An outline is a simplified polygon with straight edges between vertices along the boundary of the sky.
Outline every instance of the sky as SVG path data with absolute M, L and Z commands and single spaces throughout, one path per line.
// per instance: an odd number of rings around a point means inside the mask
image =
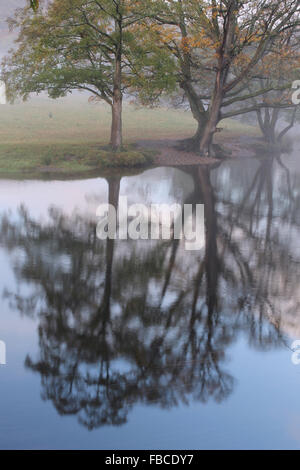
M 26 0 L 0 0 L 0 58 L 4 55 L 11 46 L 14 38 L 14 33 L 9 32 L 7 23 L 6 22 L 6 18 L 14 14 L 15 9 L 22 7 L 26 4 Z

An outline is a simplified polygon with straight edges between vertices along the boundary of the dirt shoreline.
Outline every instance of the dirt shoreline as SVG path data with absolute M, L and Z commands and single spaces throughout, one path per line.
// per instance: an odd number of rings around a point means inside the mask
M 161 166 L 173 166 L 196 165 L 215 165 L 216 163 L 220 163 L 220 159 L 208 157 L 202 157 L 193 152 L 179 150 L 177 147 L 179 141 L 172 139 L 168 140 L 142 140 L 137 142 L 137 147 L 150 149 L 158 151 L 154 158 L 154 165 Z M 226 159 L 247 158 L 252 158 L 256 156 L 254 145 L 258 143 L 259 141 L 258 137 L 235 135 L 223 135 L 218 136 L 215 140 L 215 143 L 223 145 L 225 149 L 232 153 Z
M 128 174 L 134 174 L 145 170 L 152 167 L 168 167 L 200 165 L 209 166 L 215 166 L 220 164 L 225 159 L 220 159 L 208 157 L 201 157 L 196 153 L 187 151 L 183 151 L 178 148 L 179 140 L 173 139 L 165 139 L 161 140 L 140 140 L 135 143 L 136 150 L 153 150 L 153 161 L 150 166 L 132 167 L 92 168 L 83 171 L 77 170 L 68 170 L 57 167 L 54 165 L 41 165 L 35 168 L 29 170 L 23 169 L 16 171 L 0 171 L 0 178 L 5 179 L 66 179 L 99 177 L 104 174 L 121 172 Z M 219 133 L 214 142 L 221 145 L 228 151 L 232 153 L 226 157 L 226 160 L 241 158 L 253 158 L 257 155 L 255 147 L 260 141 L 259 136 L 251 136 L 239 135 L 224 132 L 223 136 Z

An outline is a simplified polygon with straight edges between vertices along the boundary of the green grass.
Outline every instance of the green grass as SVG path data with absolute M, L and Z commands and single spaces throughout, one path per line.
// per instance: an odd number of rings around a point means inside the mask
M 12 105 L 0 106 L 0 174 L 10 176 L 21 173 L 25 176 L 31 174 L 58 172 L 65 174 L 84 174 L 103 167 L 113 166 L 128 167 L 148 164 L 151 160 L 151 154 L 138 152 L 132 147 L 132 143 L 142 139 L 178 139 L 192 136 L 196 128 L 195 122 L 190 113 L 182 111 L 163 108 L 157 109 L 144 109 L 129 105 L 124 106 L 123 122 L 124 126 L 124 138 L 126 150 L 122 155 L 112 157 L 104 147 L 109 142 L 111 115 L 110 108 L 102 103 L 89 103 L 87 95 L 78 95 L 54 101 L 44 98 L 34 98 L 28 102 Z M 245 126 L 240 124 L 236 121 L 227 121 L 221 125 L 226 131 L 240 132 L 245 131 Z
M 95 171 L 107 168 L 137 168 L 151 165 L 153 161 L 153 157 L 154 153 L 149 150 L 138 151 L 132 146 L 125 147 L 122 152 L 113 153 L 105 148 L 98 145 L 86 144 L 34 144 L 0 144 L 0 174 L 7 176 L 22 175 L 33 176 L 35 172 L 42 174 L 48 173 L 81 175 L 82 173 L 91 174 Z

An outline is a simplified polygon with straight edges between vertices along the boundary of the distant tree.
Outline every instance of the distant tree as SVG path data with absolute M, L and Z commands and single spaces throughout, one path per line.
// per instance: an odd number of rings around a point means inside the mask
M 297 31 L 290 30 L 282 34 L 272 45 L 272 46 L 266 54 L 253 70 L 252 74 L 253 78 L 249 82 L 245 81 L 245 90 L 243 103 L 238 96 L 223 103 L 223 109 L 227 107 L 228 111 L 223 116 L 228 117 L 232 117 L 237 115 L 246 114 L 253 111 L 256 115 L 258 124 L 266 142 L 271 144 L 280 143 L 284 137 L 293 126 L 297 118 L 297 106 L 292 103 L 292 83 L 299 76 L 300 58 L 299 50 L 300 40 Z M 283 129 L 279 130 L 279 122 L 280 118 L 288 122 Z

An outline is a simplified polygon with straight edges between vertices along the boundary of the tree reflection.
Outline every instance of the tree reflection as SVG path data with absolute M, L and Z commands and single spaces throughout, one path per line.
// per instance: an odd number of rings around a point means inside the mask
M 39 358 L 26 357 L 26 366 L 41 375 L 43 399 L 52 401 L 60 415 L 76 414 L 81 423 L 91 429 L 107 424 L 120 425 L 126 422 L 130 410 L 136 403 L 155 404 L 167 408 L 194 400 L 205 402 L 210 399 L 222 401 L 232 393 L 235 380 L 224 368 L 228 348 L 242 332 L 254 347 L 265 349 L 282 345 L 290 327 L 298 324 L 291 312 L 298 307 L 299 259 L 294 255 L 291 241 L 281 234 L 281 223 L 299 235 L 299 196 L 295 191 L 298 182 L 291 178 L 285 167 L 273 160 L 268 159 L 261 162 L 255 172 L 247 176 L 247 182 L 233 193 L 231 179 L 227 185 L 218 180 L 222 172 L 202 167 L 182 169 L 193 178 L 193 191 L 183 203 L 205 203 L 206 245 L 204 252 L 185 252 L 183 243 L 176 241 L 141 242 L 108 240 L 104 242 L 97 239 L 95 222 L 78 215 L 70 218 L 54 208 L 49 211 L 50 220 L 46 225 L 33 220 L 25 209 L 21 209 L 17 222 L 4 215 L 1 222 L 1 240 L 8 250 L 22 252 L 15 264 L 16 279 L 31 286 L 30 296 L 6 293 L 13 309 L 39 318 Z M 108 178 L 110 203 L 117 207 L 119 198 L 120 178 Z

